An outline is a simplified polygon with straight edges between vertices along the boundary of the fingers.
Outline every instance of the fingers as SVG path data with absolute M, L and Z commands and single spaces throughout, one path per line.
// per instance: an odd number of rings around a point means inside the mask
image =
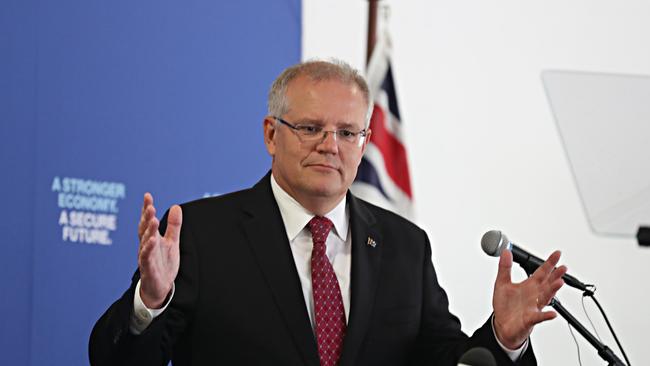
M 153 203 L 153 197 L 148 191 L 144 196 L 143 205 L 142 207 L 140 221 L 138 227 L 138 236 L 140 241 L 142 241 L 143 236 L 146 229 L 152 217 L 155 217 L 156 212 Z
M 539 310 L 540 310 L 547 306 L 560 288 L 564 285 L 563 277 L 567 271 L 567 267 L 563 265 L 559 267 L 555 267 L 559 261 L 561 253 L 558 251 L 554 251 L 548 258 L 535 272 L 528 281 L 538 288 L 531 296 L 535 296 L 534 300 Z
M 159 222 L 155 216 L 152 216 L 144 225 L 144 231 L 140 239 L 139 251 L 138 252 L 138 257 L 141 257 L 143 254 L 143 248 L 148 247 L 155 246 L 159 239 Z
M 538 312 L 531 314 L 530 318 L 529 319 L 529 324 L 531 327 L 537 324 L 541 323 L 545 321 L 551 320 L 557 317 L 557 313 L 553 311 L 546 311 L 542 312 Z
M 559 279 L 567 273 L 568 269 L 565 265 L 556 268 L 552 271 L 548 277 L 548 282 L 554 282 Z
M 159 223 L 156 217 L 156 211 L 153 205 L 153 196 L 148 192 L 144 194 L 144 195 L 140 221 L 138 227 L 139 246 L 138 251 L 138 263 L 140 268 L 142 269 L 142 259 L 148 257 L 158 241 L 158 229 Z
M 152 256 L 152 254 L 157 245 L 159 241 L 157 235 L 149 235 L 150 232 L 157 232 L 157 223 L 153 224 L 146 230 L 145 239 L 141 242 L 139 250 L 138 259 L 138 263 L 142 272 L 146 268 L 147 268 Z
M 178 243 L 180 237 L 180 233 L 182 222 L 182 208 L 178 205 L 173 205 L 170 209 L 167 220 L 167 227 L 165 233 L 165 238 L 172 241 L 174 243 Z
M 499 264 L 496 281 L 496 285 L 503 284 L 510 284 L 511 282 L 512 255 L 512 253 L 508 250 L 503 250 L 500 256 Z
M 536 279 L 541 282 L 547 280 L 550 274 L 556 270 L 555 268 L 559 261 L 562 252 L 556 250 L 552 253 L 544 263 L 533 273 L 532 277 Z
M 140 240 L 142 240 L 146 230 L 149 225 L 151 221 L 151 220 L 156 218 L 156 211 L 154 207 L 152 206 L 148 206 L 141 217 L 140 220 L 138 227 L 138 236 Z
M 145 208 L 150 205 L 153 205 L 153 197 L 150 192 L 146 192 L 144 195 L 143 206 L 143 213 Z
M 141 277 L 141 296 L 144 303 L 151 308 L 157 308 L 163 302 L 171 287 L 179 267 L 179 254 L 178 245 L 182 220 L 182 210 L 177 204 L 171 208 L 167 216 L 167 226 L 164 239 L 160 233 L 160 223 L 156 216 L 152 194 L 146 193 L 144 197 L 140 221 L 138 227 L 138 233 L 140 241 L 138 252 L 138 264 Z
M 549 304 L 558 291 L 564 284 L 564 280 L 560 277 L 561 278 L 556 279 L 552 282 L 549 282 L 546 289 L 542 290 L 541 295 L 537 300 L 538 309 L 541 309 Z
M 561 255 L 560 251 L 554 251 L 548 258 L 533 274 L 530 278 L 539 286 L 539 297 L 537 301 L 538 308 L 541 309 L 548 304 L 555 295 L 559 289 L 563 286 L 564 282 L 562 278 L 567 271 L 567 267 L 565 266 L 555 267 L 559 261 Z

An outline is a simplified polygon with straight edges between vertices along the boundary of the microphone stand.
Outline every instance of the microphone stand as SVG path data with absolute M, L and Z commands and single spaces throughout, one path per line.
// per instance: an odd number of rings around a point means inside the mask
M 566 308 L 564 308 L 557 298 L 553 298 L 550 304 L 563 318 L 567 320 L 570 325 L 575 329 L 598 351 L 598 355 L 611 366 L 626 366 L 616 355 L 611 349 L 602 343 L 589 332 L 576 318 L 572 316 Z
M 560 303 L 558 299 L 554 297 L 549 304 L 551 306 L 575 329 L 597 350 L 599 356 L 608 363 L 609 366 L 628 366 L 620 360 L 612 350 L 601 342 L 595 337 Z M 536 269 L 530 266 L 522 266 L 529 277 Z M 585 293 L 589 295 L 590 290 Z

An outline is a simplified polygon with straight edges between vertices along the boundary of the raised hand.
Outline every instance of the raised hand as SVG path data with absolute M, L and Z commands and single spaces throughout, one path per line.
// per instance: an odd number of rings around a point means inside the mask
M 493 295 L 494 321 L 495 331 L 502 344 L 510 349 L 517 349 L 522 345 L 532 332 L 534 325 L 554 318 L 558 315 L 553 311 L 542 311 L 549 303 L 564 283 L 562 277 L 567 271 L 565 265 L 555 268 L 559 261 L 561 253 L 557 251 L 553 252 L 545 262 L 531 276 L 521 283 L 511 283 L 512 253 L 505 249 L 500 256 L 499 267 Z
M 167 219 L 167 226 L 164 237 L 159 234 L 159 222 L 156 216 L 156 210 L 153 204 L 153 196 L 149 193 L 145 193 L 141 216 L 138 228 L 139 245 L 138 256 L 138 264 L 141 278 L 140 291 L 140 296 L 145 306 L 151 309 L 161 308 L 170 292 L 179 269 L 180 260 L 179 241 L 182 219 L 182 211 L 180 206 L 175 205 L 170 208 Z

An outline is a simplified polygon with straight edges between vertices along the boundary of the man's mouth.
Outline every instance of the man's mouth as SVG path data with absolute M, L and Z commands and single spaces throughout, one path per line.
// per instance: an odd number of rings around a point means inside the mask
M 307 164 L 308 167 L 311 167 L 319 169 L 328 170 L 333 170 L 338 171 L 338 169 L 336 166 L 328 164 L 322 163 L 316 163 L 312 164 Z

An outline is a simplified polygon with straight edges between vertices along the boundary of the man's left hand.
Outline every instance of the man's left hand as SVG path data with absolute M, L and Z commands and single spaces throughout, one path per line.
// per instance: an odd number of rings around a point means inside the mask
M 564 283 L 562 276 L 568 271 L 565 266 L 555 267 L 559 261 L 561 253 L 557 251 L 553 252 L 545 262 L 531 276 L 521 283 L 511 283 L 512 253 L 508 250 L 504 250 L 500 257 L 499 266 L 493 294 L 494 324 L 496 334 L 500 342 L 506 347 L 513 350 L 522 346 L 533 330 L 534 325 L 554 318 L 558 315 L 553 311 L 542 311 L 549 303 Z

